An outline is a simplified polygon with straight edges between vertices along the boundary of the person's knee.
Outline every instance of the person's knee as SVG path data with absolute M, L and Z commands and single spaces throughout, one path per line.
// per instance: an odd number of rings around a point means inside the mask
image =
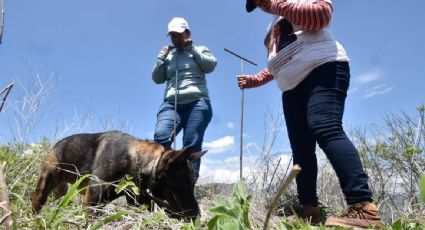
M 154 136 L 154 140 L 155 142 L 163 145 L 167 147 L 170 147 L 172 141 L 171 138 L 170 134 L 166 134 L 165 132 L 155 132 Z
M 341 121 L 336 119 L 317 119 L 311 118 L 313 119 L 308 119 L 308 124 L 312 134 L 318 143 L 320 144 L 327 141 L 344 134 Z
M 194 152 L 199 151 L 200 151 L 202 147 L 203 138 L 198 134 L 196 133 L 191 133 L 193 134 L 186 133 L 183 138 L 183 145 L 186 146 L 192 146 Z

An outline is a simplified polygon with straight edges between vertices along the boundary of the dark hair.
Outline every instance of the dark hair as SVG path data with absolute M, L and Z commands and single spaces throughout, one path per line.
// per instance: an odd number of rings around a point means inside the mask
M 247 0 L 246 3 L 246 10 L 247 12 L 251 12 L 258 6 L 252 1 L 254 0 Z
M 294 33 L 293 27 L 291 23 L 289 22 L 284 18 L 278 22 L 278 23 L 281 34 L 281 36 L 287 37 L 292 34 Z
M 269 30 L 264 39 L 264 44 L 266 47 L 267 49 L 271 38 L 271 36 L 272 30 Z

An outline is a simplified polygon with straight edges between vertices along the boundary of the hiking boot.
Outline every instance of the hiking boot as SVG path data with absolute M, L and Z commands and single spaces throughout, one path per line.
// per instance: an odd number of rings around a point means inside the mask
M 300 210 L 297 211 L 296 214 L 292 215 L 287 217 L 286 220 L 287 221 L 291 223 L 295 222 L 301 219 L 312 225 L 319 225 L 320 223 L 320 208 L 312 206 L 307 205 L 303 205 Z
M 360 202 L 362 203 L 357 203 L 349 206 L 347 211 L 340 216 L 336 217 L 330 217 L 326 220 L 325 227 L 335 227 L 362 228 L 364 229 L 369 228 L 373 228 L 378 229 L 382 227 L 382 224 L 380 220 L 379 212 L 375 204 L 368 202 Z

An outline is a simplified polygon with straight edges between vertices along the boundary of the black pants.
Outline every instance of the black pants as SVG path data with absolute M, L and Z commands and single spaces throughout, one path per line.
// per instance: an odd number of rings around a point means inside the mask
M 322 65 L 313 70 L 297 87 L 283 93 L 282 98 L 284 112 L 289 138 L 293 153 L 294 164 L 299 164 L 302 170 L 296 179 L 298 193 L 300 204 L 317 206 L 318 202 L 316 189 L 317 177 L 317 161 L 315 151 L 317 142 L 330 161 L 339 179 L 340 185 L 348 204 L 352 204 L 364 201 L 372 201 L 372 195 L 367 182 L 367 176 L 364 171 L 358 152 L 346 135 L 342 127 L 342 121 L 344 106 L 350 79 L 349 66 L 347 62 L 330 62 Z

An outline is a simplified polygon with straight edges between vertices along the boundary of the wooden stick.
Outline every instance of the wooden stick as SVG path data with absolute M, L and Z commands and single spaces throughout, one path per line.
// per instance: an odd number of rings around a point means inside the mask
M 6 230 L 12 230 L 13 228 L 13 224 L 12 213 L 9 206 L 9 200 L 7 190 L 5 175 L 6 162 L 2 163 L 4 164 L 0 164 L 0 209 L 2 210 L 2 214 L 3 216 L 0 220 L 1 220 L 0 224 L 4 224 Z
M 296 165 L 293 166 L 293 168 L 290 173 L 286 179 L 280 186 L 274 198 L 271 203 L 267 213 L 263 228 L 263 230 L 265 230 L 267 229 L 269 220 L 272 212 L 280 198 L 283 194 L 292 181 L 298 174 L 301 170 L 300 166 L 296 164 Z
M 276 173 L 279 166 L 282 158 L 280 157 L 274 171 L 272 175 L 272 177 L 270 181 L 269 185 L 267 189 L 267 192 L 269 192 L 270 188 Z

